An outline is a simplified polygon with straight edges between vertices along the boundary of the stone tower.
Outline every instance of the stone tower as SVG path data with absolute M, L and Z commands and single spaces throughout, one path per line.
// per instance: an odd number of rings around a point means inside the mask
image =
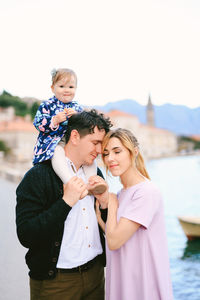
M 151 100 L 151 96 L 149 94 L 148 103 L 146 109 L 146 121 L 147 125 L 154 127 L 155 127 L 155 121 L 154 108 Z

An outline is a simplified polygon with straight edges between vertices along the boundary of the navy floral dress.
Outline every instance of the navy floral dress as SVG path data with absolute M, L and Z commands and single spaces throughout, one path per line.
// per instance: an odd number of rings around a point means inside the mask
M 39 132 L 39 134 L 35 145 L 34 150 L 33 164 L 39 163 L 46 160 L 51 159 L 54 153 L 55 148 L 64 135 L 67 129 L 68 120 L 61 123 L 54 127 L 52 120 L 53 116 L 62 111 L 66 108 L 72 108 L 78 112 L 82 112 L 83 108 L 75 101 L 64 103 L 59 100 L 54 96 L 51 98 L 41 103 L 39 107 L 35 116 L 33 124 Z

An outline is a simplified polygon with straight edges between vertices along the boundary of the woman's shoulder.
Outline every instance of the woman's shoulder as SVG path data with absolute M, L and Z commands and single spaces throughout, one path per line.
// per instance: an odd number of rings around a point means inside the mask
M 148 179 L 145 180 L 127 189 L 122 189 L 120 193 L 121 195 L 126 196 L 137 198 L 143 197 L 147 197 L 149 198 L 151 196 L 160 198 L 161 196 L 160 190 L 159 189 L 156 185 L 155 183 Z
M 145 183 L 143 187 L 144 190 L 149 190 L 157 192 L 160 192 L 158 187 L 155 182 L 152 181 L 148 179 L 149 180 L 145 180 Z

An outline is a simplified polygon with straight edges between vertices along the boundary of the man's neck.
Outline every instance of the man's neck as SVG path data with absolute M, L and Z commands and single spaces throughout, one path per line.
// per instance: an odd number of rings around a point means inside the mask
M 65 145 L 65 149 L 64 147 L 65 152 L 65 156 L 69 159 L 71 160 L 75 167 L 77 171 L 78 171 L 78 169 L 83 165 L 81 164 L 83 163 L 79 162 L 78 155 L 76 155 L 76 151 L 69 146 L 70 145 Z

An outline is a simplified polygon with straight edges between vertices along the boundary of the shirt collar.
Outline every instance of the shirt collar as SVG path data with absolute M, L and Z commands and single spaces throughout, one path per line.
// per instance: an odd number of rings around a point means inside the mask
M 59 102 L 60 103 L 65 104 L 63 105 L 67 104 L 71 104 L 72 102 L 72 104 L 77 102 L 74 100 L 73 100 L 69 102 L 65 103 L 56 98 L 54 94 L 53 98 L 54 100 Z
M 80 172 L 83 172 L 83 167 L 82 166 L 77 170 L 73 162 L 66 156 L 66 161 L 67 159 L 68 167 L 69 165 L 72 170 L 74 174 L 76 174 Z

